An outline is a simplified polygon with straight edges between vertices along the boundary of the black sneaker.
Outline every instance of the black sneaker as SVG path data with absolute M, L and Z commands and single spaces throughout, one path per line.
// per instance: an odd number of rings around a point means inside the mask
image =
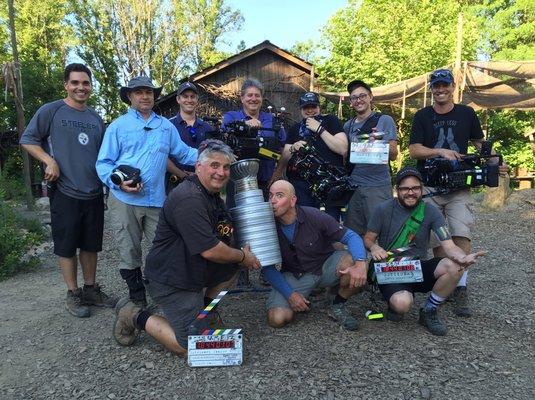
M 69 313 L 76 317 L 81 318 L 86 318 L 90 316 L 90 311 L 89 307 L 88 307 L 83 304 L 82 293 L 82 289 L 78 288 L 74 292 L 69 290 L 66 297 L 66 308 Z
M 457 316 L 464 317 L 469 317 L 472 315 L 472 311 L 469 305 L 468 293 L 466 287 L 458 286 L 454 291 L 452 296 L 454 301 L 454 312 Z
M 421 307 L 419 315 L 419 323 L 427 328 L 428 331 L 434 335 L 441 336 L 446 336 L 447 330 L 446 326 L 442 323 L 438 317 L 436 309 L 430 310 L 426 310 Z
M 101 307 L 114 308 L 116 304 L 118 299 L 109 296 L 101 290 L 101 288 L 96 282 L 92 287 L 88 287 L 84 286 L 82 293 L 82 297 L 85 305 Z
M 389 305 L 386 314 L 386 319 L 393 322 L 399 322 L 403 319 L 403 315 L 398 313 L 390 308 L 390 306 Z
M 358 321 L 352 316 L 344 303 L 339 303 L 337 304 L 332 304 L 328 314 L 332 319 L 336 321 L 347 330 L 353 331 L 358 329 Z

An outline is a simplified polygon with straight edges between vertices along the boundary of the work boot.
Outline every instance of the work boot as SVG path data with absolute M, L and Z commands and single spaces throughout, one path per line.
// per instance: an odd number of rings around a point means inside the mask
M 419 323 L 427 328 L 428 331 L 434 335 L 441 336 L 446 335 L 447 331 L 446 326 L 442 323 L 438 317 L 437 313 L 437 309 L 427 310 L 421 307 L 419 314 Z
M 393 322 L 400 322 L 403 318 L 403 314 L 400 314 L 395 311 L 388 306 L 388 308 L 386 314 L 386 319 Z
M 331 304 L 328 316 L 336 321 L 347 330 L 353 331 L 358 329 L 358 321 L 352 316 L 344 303 L 340 303 L 336 304 Z
M 469 317 L 472 315 L 472 311 L 469 306 L 469 302 L 468 295 L 466 287 L 459 286 L 455 288 L 452 296 L 454 301 L 454 312 L 457 316 L 464 317 Z
M 82 289 L 78 288 L 74 292 L 70 290 L 67 291 L 66 302 L 66 308 L 69 313 L 76 317 L 81 318 L 86 318 L 90 316 L 90 310 L 87 306 L 83 305 L 82 295 Z
M 125 297 L 118 301 L 115 307 L 115 311 L 117 316 L 114 322 L 112 332 L 117 343 L 123 346 L 129 346 L 134 343 L 139 333 L 135 322 L 139 313 L 142 309 L 132 302 L 129 298 Z
M 102 291 L 99 284 L 96 283 L 91 287 L 84 286 L 82 293 L 82 297 L 85 305 L 110 308 L 114 308 L 117 302 L 117 298 L 110 297 Z

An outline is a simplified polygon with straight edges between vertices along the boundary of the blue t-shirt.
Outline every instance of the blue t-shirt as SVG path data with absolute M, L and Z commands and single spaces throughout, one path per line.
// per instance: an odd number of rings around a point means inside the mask
M 182 118 L 179 113 L 174 117 L 170 118 L 169 120 L 177 129 L 181 139 L 188 146 L 198 149 L 199 145 L 206 139 L 206 133 L 215 130 L 211 125 L 199 118 L 196 119 L 193 125 L 189 126 Z M 185 171 L 195 172 L 195 168 L 194 166 L 182 164 L 174 157 L 170 156 L 171 159 L 177 167 Z

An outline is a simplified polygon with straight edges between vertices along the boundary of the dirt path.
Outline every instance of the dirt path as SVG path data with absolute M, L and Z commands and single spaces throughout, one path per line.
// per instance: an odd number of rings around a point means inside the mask
M 275 331 L 265 325 L 264 294 L 248 294 L 226 298 L 220 309 L 227 327 L 245 329 L 244 366 L 228 368 L 190 369 L 183 360 L 167 353 L 146 334 L 135 345 L 126 349 L 116 345 L 111 336 L 112 310 L 95 310 L 89 319 L 76 319 L 64 311 L 64 287 L 52 257 L 46 257 L 41 269 L 0 282 L 0 399 L 211 399 L 215 397 L 234 399 L 336 399 L 363 398 L 400 399 L 430 398 L 437 399 L 535 399 L 534 317 L 535 239 L 535 190 L 514 193 L 505 208 L 498 213 L 481 210 L 474 198 L 478 219 L 474 247 L 488 250 L 490 254 L 473 269 L 469 279 L 475 315 L 468 320 L 453 316 L 451 304 L 446 304 L 441 312 L 449 328 L 448 337 L 433 337 L 416 323 L 417 308 L 402 323 L 364 321 L 363 315 L 368 308 L 384 306 L 366 292 L 350 300 L 349 307 L 362 325 L 357 332 L 349 333 L 338 328 L 326 317 L 326 299 L 322 296 L 314 299 L 313 310 L 288 328 Z M 106 231 L 106 247 L 99 260 L 99 282 L 106 284 L 106 290 L 117 295 L 125 294 L 126 290 L 115 268 L 117 256 L 113 237 Z

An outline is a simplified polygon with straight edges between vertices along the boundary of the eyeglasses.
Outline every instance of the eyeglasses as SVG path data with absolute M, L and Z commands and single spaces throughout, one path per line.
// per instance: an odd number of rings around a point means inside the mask
M 402 193 L 407 193 L 410 191 L 412 191 L 414 193 L 418 192 L 422 190 L 422 187 L 420 186 L 414 186 L 410 187 L 398 187 L 397 189 Z
M 366 99 L 368 96 L 368 94 L 366 93 L 362 93 L 358 95 L 351 95 L 349 98 L 351 102 L 354 102 L 358 100 L 362 101 Z
M 199 145 L 198 150 L 198 154 L 202 153 L 203 151 L 207 149 L 216 151 L 221 150 L 227 147 L 224 143 L 219 140 L 215 139 L 206 139 Z
M 438 70 L 430 75 L 429 80 L 430 78 L 430 81 L 440 78 L 449 78 L 453 80 L 453 76 L 451 72 L 448 70 Z

